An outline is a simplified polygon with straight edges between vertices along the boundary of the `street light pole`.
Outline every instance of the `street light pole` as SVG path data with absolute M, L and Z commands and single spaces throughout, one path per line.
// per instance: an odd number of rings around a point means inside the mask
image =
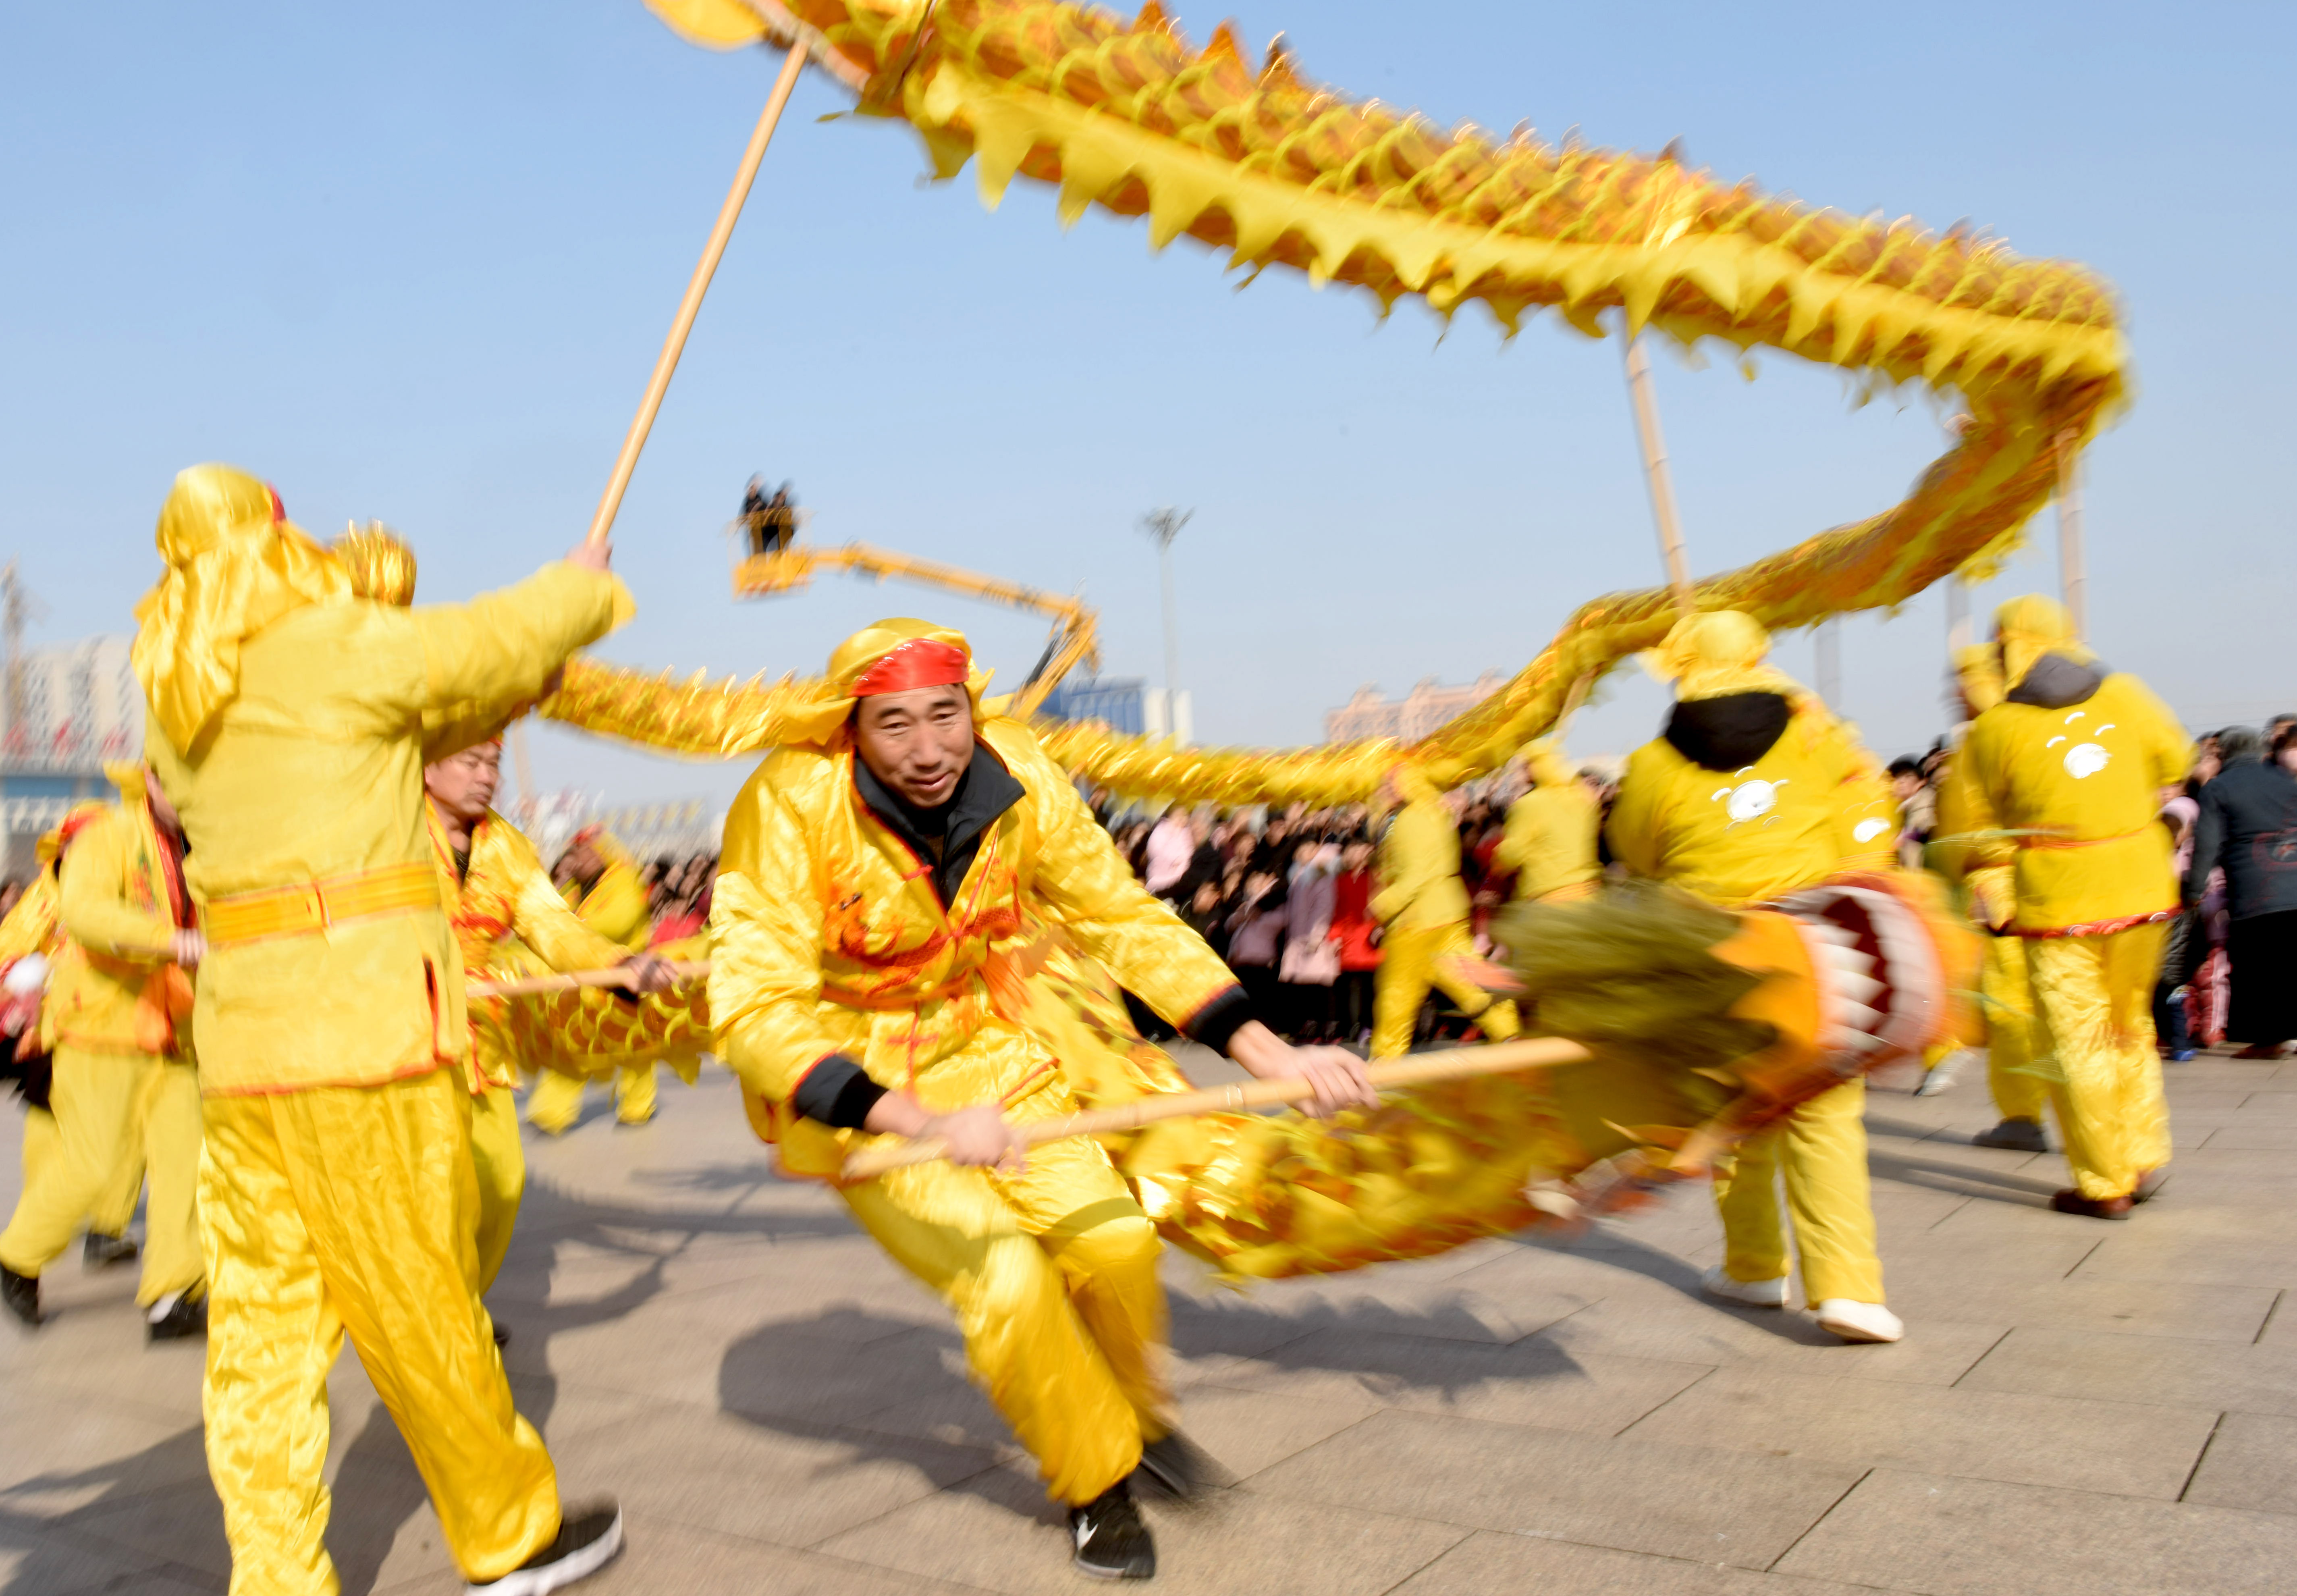
M 1177 688 L 1178 665 L 1176 605 L 1170 554 L 1173 540 L 1193 514 L 1193 510 L 1180 511 L 1167 506 L 1142 516 L 1140 528 L 1156 542 L 1159 549 L 1165 657 L 1165 687 L 1168 695 Z
M 1165 687 L 1147 717 L 1150 735 L 1169 736 L 1178 746 L 1186 746 L 1192 739 L 1192 719 L 1185 695 L 1178 689 L 1177 620 L 1171 554 L 1173 541 L 1194 513 L 1165 506 L 1143 515 L 1139 527 L 1158 545 L 1165 653 Z

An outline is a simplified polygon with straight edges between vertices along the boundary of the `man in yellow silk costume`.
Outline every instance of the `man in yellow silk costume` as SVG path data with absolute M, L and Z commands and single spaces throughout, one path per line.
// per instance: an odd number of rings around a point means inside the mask
M 564 896 L 587 930 L 619 946 L 625 952 L 645 949 L 650 927 L 646 888 L 638 867 L 615 839 L 600 827 L 589 826 L 579 830 L 557 867 L 565 882 Z M 552 1136 L 564 1134 L 579 1118 L 586 1078 L 556 1069 L 541 1070 L 527 1101 L 527 1121 Z M 635 1126 L 649 1123 L 657 1108 L 657 1065 L 649 1061 L 616 1066 L 614 1084 L 617 1124 Z
M 609 630 L 629 605 L 601 548 L 584 548 L 515 587 L 461 606 L 411 610 L 354 598 L 343 566 L 289 522 L 265 483 L 214 465 L 179 474 L 157 525 L 164 574 L 141 603 L 131 659 L 148 696 L 147 755 L 190 843 L 185 872 L 207 937 L 193 1009 L 206 1123 L 199 1194 L 210 1309 L 204 1403 L 208 1458 L 233 1554 L 232 1596 L 320 1596 L 338 1584 L 326 1550 L 327 1372 L 347 1332 L 425 1480 L 450 1555 L 477 1589 L 537 1590 L 601 1567 L 621 1545 L 619 1510 L 564 1512 L 549 1455 L 515 1406 L 473 1281 L 477 1188 L 470 1149 L 465 975 L 425 836 L 423 726 L 502 720 L 539 695 L 570 652 Z
M 569 909 L 524 834 L 490 807 L 499 785 L 501 743 L 490 724 L 458 731 L 439 724 L 426 729 L 426 744 L 452 743 L 474 733 L 483 738 L 424 767 L 427 828 L 444 903 L 469 975 L 476 979 L 515 979 L 537 973 L 605 967 L 631 962 L 624 947 L 589 930 Z M 526 1177 L 516 1099 L 519 1061 L 503 1021 L 505 999 L 471 1000 L 473 1118 L 470 1140 L 479 1188 L 476 1246 L 477 1290 L 483 1296 L 498 1274 L 512 1236 Z M 418 571 L 412 549 L 378 524 L 332 542 L 358 596 L 404 607 L 413 603 Z M 637 974 L 641 990 L 663 990 L 670 977 L 659 960 L 646 959 Z M 493 1327 L 498 1345 L 509 1339 L 499 1322 Z
M 1377 1059 L 1401 1056 L 1410 1050 L 1417 1016 L 1431 986 L 1442 991 L 1494 1041 L 1508 1041 L 1520 1029 L 1513 1001 L 1494 999 L 1449 961 L 1475 953 L 1468 929 L 1470 901 L 1460 875 L 1461 855 L 1456 821 L 1427 777 L 1410 765 L 1398 765 L 1382 780 L 1382 799 L 1395 810 L 1378 852 L 1377 876 L 1381 884 L 1369 903 L 1370 913 L 1383 927 L 1370 1057 Z
M 37 1321 L 37 1276 L 65 1249 L 84 1217 L 124 1189 L 128 1210 L 147 1167 L 151 1186 L 138 1300 L 153 1341 L 197 1335 L 206 1323 L 195 1197 L 202 1136 L 199 1090 L 189 1036 L 191 986 L 185 972 L 198 966 L 202 945 L 183 876 L 184 839 L 176 811 L 139 766 L 111 769 L 121 802 L 80 809 L 66 823 L 56 860 L 59 941 L 40 1025 L 54 1060 L 50 1104 L 57 1136 L 54 1155 L 43 1156 L 0 1243 L 12 1307 L 26 1296 L 17 1282 L 30 1279 L 32 1320 Z
M 26 1109 L 21 1191 L 34 1187 L 49 1164 L 62 1156 L 62 1137 L 47 1098 L 53 1084 L 53 1061 L 40 1035 L 39 1015 L 54 962 L 67 942 L 61 925 L 56 869 L 65 831 L 61 826 L 41 835 L 36 843 L 37 874 L 0 926 L 0 972 L 13 978 L 4 1000 L 15 1029 L 0 1038 L 0 1045 L 19 1050 L 19 1065 L 36 1057 L 45 1061 L 37 1082 L 28 1077 L 21 1086 Z M 136 1259 L 139 1247 L 125 1235 L 144 1188 L 145 1140 L 139 1098 L 136 1127 L 127 1139 L 119 1164 L 89 1210 L 82 1263 L 90 1271 Z M 27 1323 L 38 1319 L 37 1283 L 11 1272 L 0 1273 L 0 1297 Z M 20 962 L 35 954 L 39 961 L 19 969 Z M 92 804 L 73 812 L 94 812 Z
M 1597 848 L 1601 821 L 1600 801 L 1552 741 L 1542 738 L 1524 750 L 1527 772 L 1535 785 L 1508 807 L 1503 839 L 1493 855 L 1494 867 L 1514 874 L 1513 898 L 1519 902 L 1566 902 L 1593 894 L 1601 874 Z
M 1766 663 L 1769 636 L 1750 615 L 1730 611 L 1690 615 L 1676 624 L 1656 654 L 1655 671 L 1675 681 L 1676 704 L 1663 735 L 1631 755 L 1607 832 L 1613 854 L 1635 874 L 1673 883 L 1728 909 L 1757 903 L 1889 858 L 1889 839 L 1855 835 L 1876 800 L 1879 772 L 1843 727 L 1798 684 Z M 1710 1295 L 1751 1306 L 1785 1307 L 1791 1266 L 1776 1189 L 1782 1174 L 1807 1296 L 1823 1327 L 1848 1341 L 1898 1341 L 1904 1327 L 1886 1308 L 1869 1191 L 1862 1080 L 1851 1080 L 1802 1104 L 1785 1123 L 1750 1137 L 1714 1181 L 1725 1237 L 1725 1261 L 1704 1282 Z
M 2035 1153 L 2049 1151 L 2042 1123 L 2049 1087 L 2034 1066 L 2034 1018 L 2024 941 L 2007 930 L 2015 917 L 2014 865 L 2000 846 L 1990 847 L 1982 863 L 1976 850 L 1984 840 L 1972 835 L 1978 802 L 1973 792 L 1965 726 L 1963 744 L 1952 753 L 1939 784 L 1933 864 L 1956 887 L 1969 916 L 1986 939 L 1980 982 L 1981 1008 L 1987 1030 L 1988 1089 L 2001 1119 L 1996 1126 L 1972 1138 L 1976 1145 Z M 2000 649 L 1993 645 L 1976 645 L 1955 651 L 1955 678 L 1965 723 L 1972 722 L 2003 698 Z
M 713 953 L 708 996 L 719 1054 L 738 1074 L 788 1172 L 834 1179 L 849 1148 L 875 1133 L 943 1139 L 950 1158 L 839 1189 L 860 1224 L 955 1311 L 974 1375 L 1037 1461 L 1052 1499 L 1066 1503 L 1077 1564 L 1103 1577 L 1147 1577 L 1155 1549 L 1127 1485 L 1135 1468 L 1183 1493 L 1201 1477 L 1204 1460 L 1173 1430 L 1155 1230 L 1096 1142 L 1050 1141 L 1021 1158 L 1016 1126 L 1070 1114 L 1077 1107 L 1058 1058 L 1016 1018 L 1026 1000 L 1025 921 L 1048 919 L 1167 1020 L 1260 1075 L 1305 1075 L 1326 1109 L 1371 1098 L 1359 1062 L 1338 1049 L 1290 1049 L 1257 1022 L 1230 972 L 1176 917 L 1141 887 L 1070 783 L 1019 722 L 984 714 L 963 635 L 909 619 L 869 627 L 836 649 L 817 701 L 753 775 L 730 810 L 711 923 Z
M 670 984 L 669 971 L 660 959 L 638 954 L 589 928 L 569 908 L 524 834 L 490 807 L 499 779 L 500 742 L 490 740 L 427 766 L 424 777 L 433 855 L 440 868 L 442 893 L 467 971 L 479 979 L 516 979 L 541 968 L 560 972 L 631 965 L 638 990 L 661 991 Z M 472 1000 L 473 1112 L 472 1142 L 480 1192 L 477 1239 L 478 1290 L 490 1287 L 506 1253 L 526 1178 L 515 1095 L 518 1061 L 502 1021 L 503 998 Z
M 2053 1197 L 2058 1212 L 2123 1220 L 2171 1156 L 2169 1126 L 2150 1000 L 2168 924 L 2178 909 L 2169 833 L 2159 819 L 2163 789 L 2183 779 L 2194 761 L 2192 745 L 2172 714 L 2136 677 L 2106 671 L 2076 638 L 2061 605 L 2030 595 L 2005 604 L 1996 615 L 2005 697 L 1977 718 L 1964 745 L 1970 782 L 1970 831 L 2000 834 L 1972 844 L 1973 863 L 2012 865 L 2015 904 L 2006 929 L 2023 942 L 2044 1069 L 2076 1185 Z

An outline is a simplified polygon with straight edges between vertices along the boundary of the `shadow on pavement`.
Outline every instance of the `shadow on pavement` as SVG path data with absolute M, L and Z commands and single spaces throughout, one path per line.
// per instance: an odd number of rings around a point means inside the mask
M 104 1549 L 118 1545 L 117 1518 L 130 1502 L 169 1496 L 205 1483 L 202 1427 L 194 1424 L 142 1452 L 77 1472 L 40 1474 L 0 1491 L 0 1552 L 12 1563 L 4 1596 L 56 1596 L 60 1592 L 134 1589 L 137 1581 L 171 1577 L 195 1589 L 221 1585 L 211 1574 L 187 1565 L 137 1557 L 129 1560 L 152 1565 L 130 1576 Z M 51 1515 L 38 1512 L 29 1500 L 45 1495 L 80 1496 L 91 1491 L 95 1494 L 76 1507 Z M 212 1533 L 221 1539 L 219 1514 Z
M 1892 1153 L 1870 1149 L 1870 1168 L 1877 1175 L 1918 1188 L 1990 1201 L 2030 1206 L 2046 1205 L 2062 1182 L 1941 1161 L 1913 1158 Z

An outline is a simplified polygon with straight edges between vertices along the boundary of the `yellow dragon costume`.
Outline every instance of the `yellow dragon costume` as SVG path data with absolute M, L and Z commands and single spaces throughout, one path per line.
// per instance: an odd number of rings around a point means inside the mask
M 2159 795 L 2191 769 L 2194 746 L 2170 712 L 2135 676 L 2107 672 L 2076 638 L 2062 605 L 2030 595 L 2003 605 L 1996 618 L 2005 696 L 1978 717 L 1964 743 L 1972 860 L 1979 868 L 2010 863 L 2014 911 L 2006 927 L 2022 942 L 2046 1073 L 2075 1184 L 2053 1198 L 2059 1210 L 2120 1219 L 2172 1150 L 2149 1001 L 2167 929 L 2179 902 Z
M 210 1309 L 203 1400 L 208 1457 L 240 1590 L 319 1593 L 337 1584 L 326 1548 L 327 1372 L 347 1334 L 428 1485 L 447 1548 L 468 1579 L 491 1581 L 556 1543 L 563 1519 L 554 1467 L 537 1433 L 518 1413 L 473 1286 L 476 1183 L 469 1152 L 465 975 L 425 835 L 421 777 L 429 724 L 500 721 L 535 696 L 563 659 L 628 617 L 629 596 L 611 576 L 564 562 L 471 605 L 406 610 L 355 597 L 342 563 L 292 525 L 266 484 L 231 467 L 207 465 L 180 473 L 158 521 L 161 577 L 141 602 L 131 658 L 149 704 L 145 753 L 189 838 L 185 875 L 208 942 L 194 998 L 206 1135 L 198 1187 Z
M 1931 865 L 1956 889 L 1966 913 L 1985 938 L 1985 954 L 1980 994 L 1988 1049 L 1988 1087 L 2002 1121 L 1977 1142 L 2025 1151 L 2047 1151 L 2042 1123 L 2049 1085 L 2035 1067 L 2032 996 L 2023 942 L 2008 931 L 2015 916 L 2014 865 L 1996 848 L 1980 862 L 1974 816 L 1980 807 L 1966 752 L 1967 726 L 1963 744 L 1953 751 L 1939 784 Z M 1957 650 L 1954 660 L 1957 688 L 1971 722 L 2002 700 L 2004 690 L 1999 646 L 1975 644 Z
M 190 1037 L 191 982 L 172 962 L 172 935 L 192 917 L 177 852 L 158 835 L 141 767 L 118 764 L 106 769 L 120 794 L 118 803 L 85 805 L 67 819 L 45 876 L 54 873 L 56 927 L 48 989 L 41 1011 L 41 1041 L 55 1058 L 50 1102 L 56 1137 L 52 1156 L 29 1135 L 27 1189 L 0 1243 L 0 1265 L 34 1278 L 61 1253 L 86 1217 L 99 1229 L 113 1220 L 123 1228 L 147 1167 L 151 1187 L 137 1304 L 148 1310 L 197 1294 L 205 1273 L 200 1255 L 195 1192 L 201 1143 L 199 1090 Z
M 38 978 L 38 990 L 11 999 L 26 1024 L 18 1038 L 0 1040 L 0 1045 L 20 1049 L 20 1066 L 46 1053 L 40 1039 L 39 1010 L 44 1008 L 45 987 L 63 943 L 55 865 L 62 849 L 63 829 L 60 827 L 41 835 L 35 843 L 37 870 L 18 903 L 0 923 L 0 976 L 37 953 L 49 967 Z M 143 1189 L 145 1165 L 144 1139 L 141 1131 L 131 1136 L 116 1169 L 86 1213 L 89 1234 L 110 1244 L 107 1252 L 118 1253 Z M 21 1082 L 26 1111 L 22 1161 L 23 1189 L 29 1190 L 63 1154 L 61 1132 L 49 1103 L 53 1078 L 52 1059 L 44 1079 Z
M 1753 619 L 1727 610 L 1685 617 L 1670 633 L 1653 669 L 1675 681 L 1677 704 L 1666 733 L 1630 756 L 1607 830 L 1614 855 L 1636 875 L 1673 883 L 1726 909 L 1771 902 L 1862 868 L 1872 868 L 1877 833 L 1858 835 L 1878 798 L 1878 774 L 1855 737 L 1803 688 L 1765 662 L 1770 638 Z M 1763 1305 L 1782 1305 L 1791 1264 L 1777 1192 L 1782 1176 L 1809 1304 L 1848 1326 L 1859 1315 L 1835 1304 L 1881 1305 L 1885 1299 L 1868 1189 L 1863 1080 L 1848 1080 L 1804 1102 L 1783 1125 L 1742 1144 L 1732 1166 L 1717 1171 L 1714 1183 L 1725 1235 L 1725 1258 L 1709 1289 Z M 1857 1338 L 1897 1340 L 1895 1321 L 1873 1315 L 1883 1332 Z
M 742 1077 L 751 1111 L 792 1173 L 836 1176 L 870 1105 L 887 1090 L 905 1090 L 933 1113 L 994 1101 L 1017 1123 L 1068 1115 L 1078 1104 L 1058 1056 L 1020 1022 L 1011 989 L 1029 977 L 1017 964 L 1036 921 L 1050 922 L 1173 1022 L 1217 1047 L 1249 1013 L 1232 975 L 1191 931 L 1140 885 L 1072 785 L 1019 724 L 979 712 L 980 678 L 971 679 L 976 748 L 941 850 L 929 854 L 900 828 L 899 806 L 873 793 L 846 720 L 863 695 L 967 681 L 971 653 L 961 635 L 917 621 L 881 621 L 839 646 L 821 696 L 753 776 L 732 807 L 712 916 L 711 1015 L 723 1058 Z M 1099 1146 L 1075 1139 L 1037 1148 L 1022 1172 L 927 1164 L 839 1189 L 855 1216 L 888 1253 L 950 1304 L 964 1333 L 971 1370 L 1037 1462 L 1054 1500 L 1086 1504 L 1124 1480 L 1172 1424 L 1156 1233 Z

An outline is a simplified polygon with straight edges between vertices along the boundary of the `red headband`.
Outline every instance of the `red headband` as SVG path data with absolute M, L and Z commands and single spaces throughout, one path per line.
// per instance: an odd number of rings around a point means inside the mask
M 908 691 L 918 688 L 966 683 L 969 671 L 969 657 L 964 649 L 927 638 L 912 638 L 895 646 L 872 664 L 856 682 L 852 694 L 856 698 Z

